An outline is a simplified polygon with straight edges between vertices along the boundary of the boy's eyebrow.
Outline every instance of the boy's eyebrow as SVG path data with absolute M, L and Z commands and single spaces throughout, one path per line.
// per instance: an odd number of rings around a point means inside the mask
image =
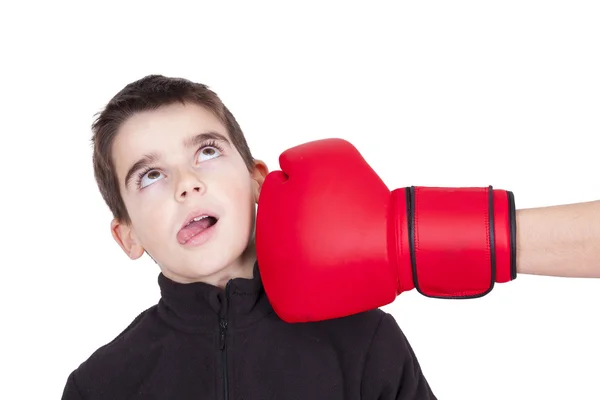
M 215 131 L 210 131 L 208 132 L 203 132 L 185 140 L 183 145 L 187 148 L 196 147 L 206 141 L 211 140 L 222 142 L 230 146 L 231 144 L 227 137 Z M 160 155 L 157 153 L 151 153 L 145 155 L 131 166 L 128 171 L 125 178 L 125 187 L 127 187 L 131 179 L 136 172 L 147 167 L 156 162 L 160 159 Z

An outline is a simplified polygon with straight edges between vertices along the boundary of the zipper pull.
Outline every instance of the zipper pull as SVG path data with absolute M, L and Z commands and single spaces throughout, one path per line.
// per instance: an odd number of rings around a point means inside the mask
M 220 322 L 220 350 L 222 350 L 225 348 L 226 338 L 225 338 L 227 327 L 227 320 L 225 319 L 221 319 Z
M 229 280 L 226 285 L 225 290 L 225 298 L 223 299 L 223 303 L 221 312 L 222 312 L 219 325 L 220 325 L 220 339 L 219 337 L 220 350 L 224 350 L 226 345 L 226 332 L 228 324 L 227 317 L 228 310 L 229 294 L 230 290 L 231 280 Z

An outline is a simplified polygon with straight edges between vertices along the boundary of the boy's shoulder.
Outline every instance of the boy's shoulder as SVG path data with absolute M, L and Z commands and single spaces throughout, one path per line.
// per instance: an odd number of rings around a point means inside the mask
M 378 308 L 362 312 L 339 318 L 324 320 L 320 322 L 323 328 L 334 332 L 338 331 L 347 333 L 349 331 L 355 331 L 359 332 L 364 331 L 372 331 L 377 329 L 379 325 L 389 314 L 381 309 Z
M 336 320 L 324 321 L 324 326 L 331 326 L 333 343 L 342 345 L 340 354 L 345 355 L 348 351 L 355 360 L 359 359 L 361 367 L 361 385 L 363 398 L 395 398 L 427 400 L 432 400 L 436 399 L 423 373 L 419 362 L 407 338 L 392 314 L 379 309 L 369 311 Z
M 306 328 L 321 336 L 325 335 L 330 339 L 330 343 L 341 350 L 345 350 L 349 348 L 357 350 L 362 349 L 366 352 L 368 352 L 374 341 L 387 341 L 390 343 L 397 343 L 399 338 L 401 340 L 406 340 L 399 326 L 393 316 L 379 308 L 339 318 L 320 321 L 320 322 L 305 324 L 312 327 Z
M 108 387 L 118 385 L 126 382 L 118 382 L 119 377 L 130 377 L 131 373 L 147 362 L 149 358 L 153 357 L 154 350 L 161 351 L 153 348 L 153 342 L 156 343 L 161 334 L 157 324 L 157 306 L 155 305 L 140 313 L 125 329 L 109 342 L 96 350 L 69 375 L 67 389 L 74 390 L 78 387 L 77 382 L 85 383 L 86 389 L 91 382 L 99 387 Z

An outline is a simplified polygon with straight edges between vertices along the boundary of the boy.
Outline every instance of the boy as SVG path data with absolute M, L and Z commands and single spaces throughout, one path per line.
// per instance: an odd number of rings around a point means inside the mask
M 113 214 L 111 229 L 114 239 L 132 260 L 146 253 L 159 265 L 158 283 L 162 294 L 158 304 L 141 313 L 119 336 L 95 352 L 68 377 L 63 400 L 184 399 L 383 399 L 429 400 L 435 399 L 409 343 L 392 317 L 379 309 L 348 317 L 316 323 L 288 324 L 280 320 L 271 307 L 262 286 L 253 242 L 256 205 L 262 183 L 268 172 L 266 165 L 252 156 L 240 126 L 215 94 L 205 86 L 185 80 L 153 75 L 129 84 L 112 99 L 93 125 L 94 169 L 100 192 Z

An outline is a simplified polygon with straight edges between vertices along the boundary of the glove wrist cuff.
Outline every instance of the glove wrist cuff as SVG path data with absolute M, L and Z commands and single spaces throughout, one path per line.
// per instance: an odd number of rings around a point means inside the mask
M 484 296 L 492 290 L 495 283 L 507 282 L 516 278 L 516 216 L 513 193 L 505 190 L 494 190 L 491 186 L 484 188 L 456 188 L 410 187 L 403 189 L 405 196 L 406 212 L 396 214 L 405 216 L 406 223 L 399 221 L 397 226 L 404 227 L 397 236 L 404 241 L 397 248 L 407 248 L 414 287 L 422 294 L 429 297 L 446 298 L 474 298 Z M 401 277 L 403 268 L 399 268 Z

